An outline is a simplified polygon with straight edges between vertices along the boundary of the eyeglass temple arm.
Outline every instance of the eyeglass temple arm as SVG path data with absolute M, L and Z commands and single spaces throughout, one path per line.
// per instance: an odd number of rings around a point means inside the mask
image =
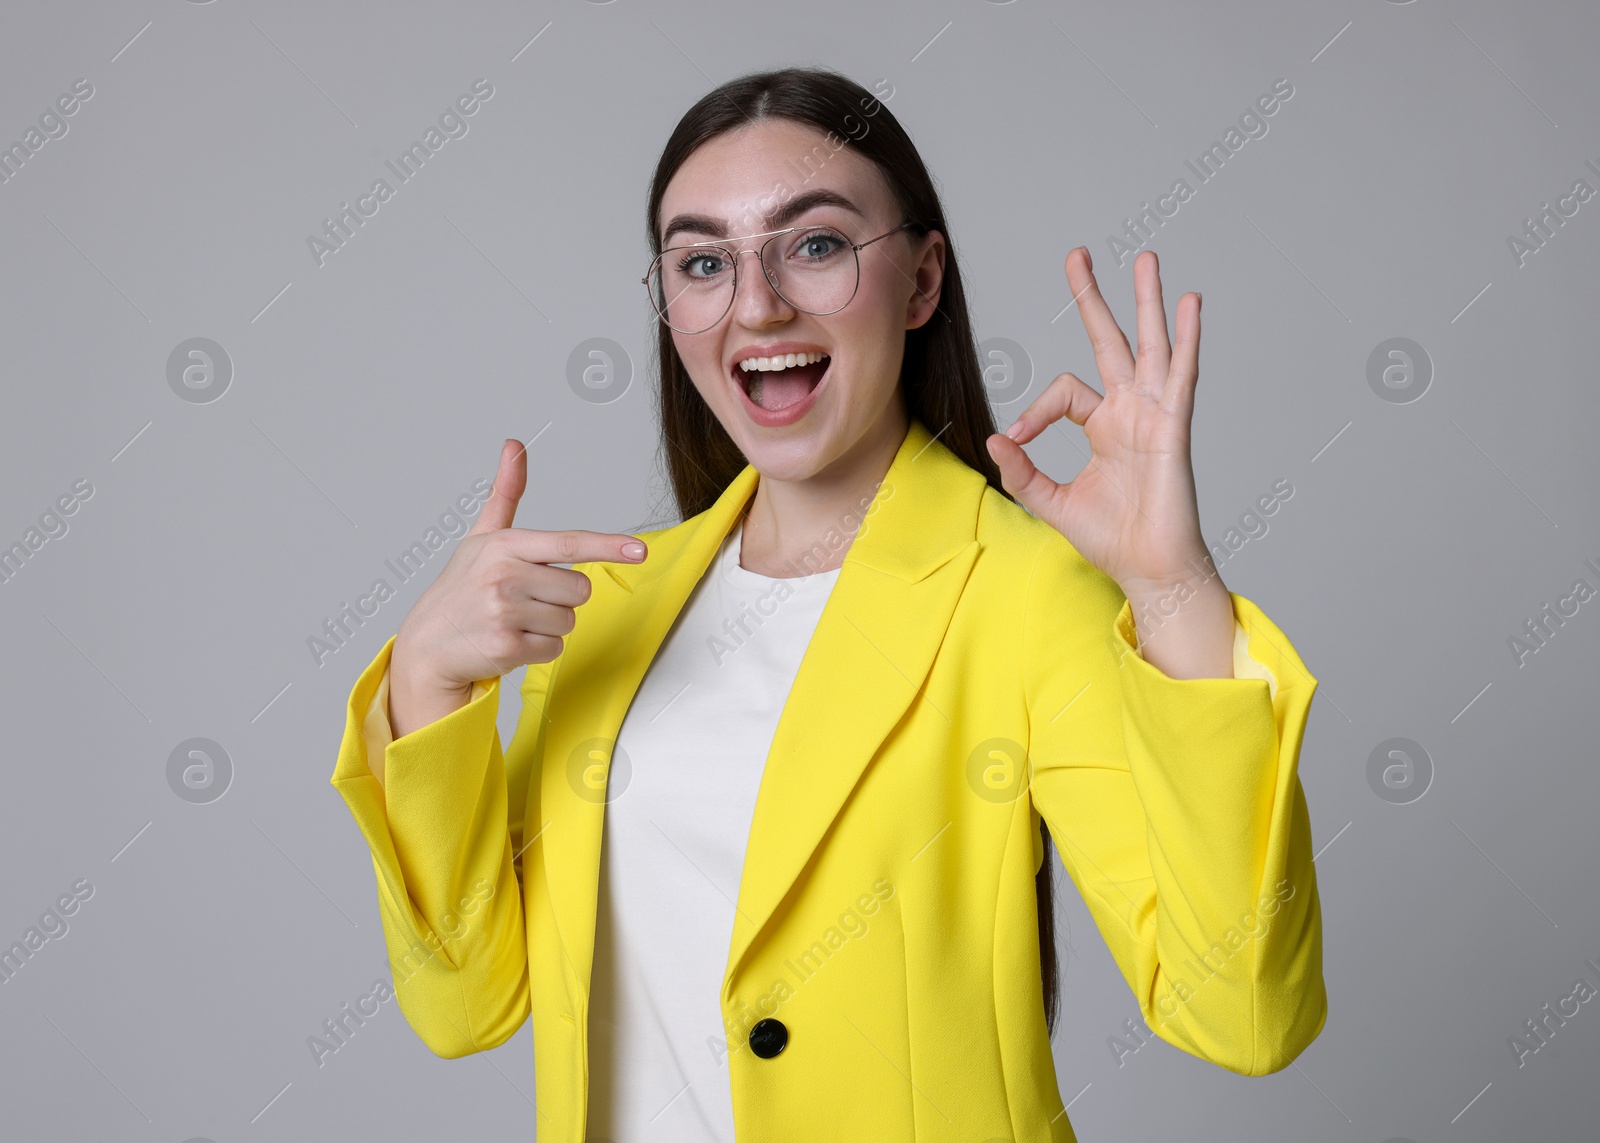
M 874 243 L 910 227 L 919 227 L 924 225 L 913 220 L 902 223 L 901 225 L 875 238 L 859 244 L 853 244 L 853 248 L 858 251 Z

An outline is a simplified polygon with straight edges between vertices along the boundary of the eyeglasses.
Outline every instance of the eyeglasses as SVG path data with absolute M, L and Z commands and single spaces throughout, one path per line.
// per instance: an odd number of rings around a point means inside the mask
M 862 243 L 852 243 L 834 227 L 825 225 L 792 228 L 744 237 L 766 239 L 756 251 L 766 280 L 782 300 L 800 312 L 825 316 L 843 309 L 854 298 L 860 279 L 859 250 L 919 223 L 906 222 L 886 233 Z M 737 291 L 739 252 L 717 242 L 665 248 L 653 261 L 643 281 L 659 318 L 676 332 L 698 334 L 716 325 L 728 312 Z M 767 254 L 772 243 L 787 235 L 777 258 L 769 261 Z

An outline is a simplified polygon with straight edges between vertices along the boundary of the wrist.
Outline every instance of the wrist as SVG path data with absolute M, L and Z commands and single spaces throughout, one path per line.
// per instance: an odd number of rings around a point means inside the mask
M 399 694 L 409 699 L 438 700 L 465 700 L 471 693 L 472 681 L 463 682 L 439 676 L 426 667 L 427 655 L 416 653 L 403 626 L 391 650 L 389 666 L 390 695 Z
M 1182 605 L 1194 599 L 1211 599 L 1227 596 L 1228 592 L 1208 552 L 1187 558 L 1181 569 L 1171 571 L 1164 575 L 1148 576 L 1130 576 L 1118 581 L 1119 587 L 1132 606 L 1136 615 L 1143 611 L 1160 616 L 1170 616 Z
M 1235 617 L 1231 595 L 1215 577 L 1191 591 L 1187 582 L 1154 597 L 1133 596 L 1129 600 L 1137 648 L 1141 657 L 1172 679 L 1232 677 L 1232 648 Z

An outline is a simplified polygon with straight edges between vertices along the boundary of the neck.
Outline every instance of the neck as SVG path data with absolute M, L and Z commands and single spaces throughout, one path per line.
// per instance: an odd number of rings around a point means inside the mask
M 895 400 L 874 425 L 842 456 L 822 470 L 802 480 L 783 481 L 761 475 L 745 516 L 740 563 L 745 569 L 774 578 L 794 578 L 833 570 L 841 566 L 863 518 L 910 426 L 903 403 Z

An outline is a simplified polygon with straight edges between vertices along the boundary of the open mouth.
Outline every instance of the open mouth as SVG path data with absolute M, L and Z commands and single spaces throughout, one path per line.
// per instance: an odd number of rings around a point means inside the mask
M 735 380 L 742 385 L 752 404 L 768 411 L 780 411 L 804 399 L 819 386 L 831 363 L 831 357 L 824 355 L 817 361 L 803 364 L 799 363 L 779 369 L 754 369 L 747 371 L 735 362 L 732 370 Z

